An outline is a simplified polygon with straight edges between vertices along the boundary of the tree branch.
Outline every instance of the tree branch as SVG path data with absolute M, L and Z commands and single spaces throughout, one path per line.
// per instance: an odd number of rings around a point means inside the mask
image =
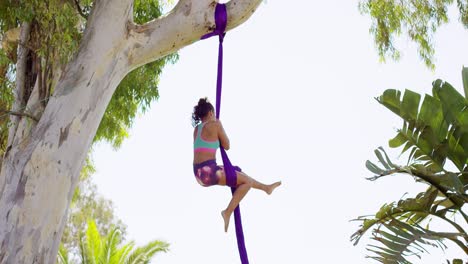
M 77 8 L 78 12 L 83 18 L 88 19 L 88 16 L 84 14 L 83 9 L 82 11 L 81 7 L 79 3 L 79 0 L 71 0 L 76 6 L 76 10 Z
M 37 122 L 39 121 L 39 119 L 31 114 L 26 112 L 9 111 L 4 110 L 0 110 L 0 113 L 7 114 L 15 116 L 19 116 L 20 117 L 24 116 L 29 118 Z
M 386 171 L 380 174 L 373 177 L 367 178 L 366 179 L 373 181 L 379 178 L 393 174 L 398 173 L 406 174 L 411 176 L 416 177 L 422 180 L 435 188 L 440 192 L 449 200 L 454 204 L 458 206 L 458 209 L 461 209 L 461 205 L 451 197 L 448 193 L 448 188 L 438 184 L 432 179 L 429 177 L 434 177 L 439 175 L 437 175 L 431 174 L 433 175 L 427 175 L 415 169 L 411 169 L 411 167 L 409 170 L 401 167 L 396 167 L 396 168 L 389 170 Z M 463 197 L 464 203 L 467 200 Z M 466 219 L 467 221 L 468 219 L 468 215 Z
M 129 20 L 127 27 L 129 36 L 129 45 L 127 51 L 130 68 L 130 70 L 139 66 L 161 58 L 199 40 L 205 34 L 211 32 L 215 28 L 214 13 L 216 2 L 212 0 L 180 0 L 173 10 L 165 16 L 142 25 L 138 25 Z M 233 29 L 243 23 L 251 16 L 262 1 L 263 0 L 232 0 L 226 4 L 228 16 L 227 30 Z
M 446 238 L 449 240 L 455 243 L 456 244 L 468 255 L 468 247 L 461 241 L 457 239 L 450 238 Z
M 16 85 L 14 95 L 13 109 L 20 109 L 24 99 L 23 97 L 25 89 L 26 70 L 27 66 L 26 64 L 29 51 L 27 48 L 22 45 L 19 45 L 18 50 L 18 55 L 16 69 Z M 17 117 L 11 116 L 11 124 L 8 135 L 8 141 L 7 145 L 11 145 L 15 136 L 19 121 Z M 27 43 L 28 42 L 31 29 L 31 24 L 27 22 L 23 22 L 21 29 L 20 37 L 19 42 Z

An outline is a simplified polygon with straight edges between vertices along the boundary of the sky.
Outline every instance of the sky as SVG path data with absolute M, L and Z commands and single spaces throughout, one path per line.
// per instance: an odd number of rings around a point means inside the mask
M 402 123 L 400 119 L 373 99 L 389 88 L 408 89 L 421 93 L 431 93 L 431 82 L 439 78 L 450 83 L 462 93 L 461 68 L 468 62 L 468 31 L 460 25 L 455 10 L 451 10 L 451 23 L 440 28 L 434 38 L 436 70 L 429 70 L 418 57 L 415 45 L 403 38 L 396 42 L 402 53 L 401 61 L 380 63 L 370 32 L 370 19 L 358 13 L 358 1 L 312 1 L 298 0 L 289 2 L 265 0 L 249 20 L 227 34 L 224 43 L 224 68 L 221 119 L 231 142 L 231 148 L 228 152 L 231 161 L 257 180 L 266 183 L 282 180 L 283 185 L 270 196 L 252 189 L 241 203 L 244 232 L 250 263 L 377 263 L 365 258 L 368 239 L 363 239 L 358 246 L 353 246 L 349 238 L 359 227 L 359 223 L 350 220 L 377 212 L 381 205 L 424 190 L 425 186 L 404 175 L 386 178 L 373 182 L 364 179 L 373 175 L 365 167 L 366 160 L 376 161 L 373 151 L 380 146 L 386 147 L 392 158 L 397 159 L 399 151 L 388 149 L 388 143 Z M 105 143 L 95 147 L 93 156 L 97 171 L 93 178 L 102 196 L 113 201 L 116 215 L 128 226 L 127 238 L 141 245 L 155 239 L 171 243 L 169 252 L 157 255 L 152 263 L 168 264 L 185 263 L 223 264 L 240 263 L 238 254 L 233 221 L 227 234 L 223 232 L 223 222 L 220 213 L 230 200 L 230 189 L 218 186 L 206 188 L 197 184 L 192 171 L 193 151 L 191 117 L 192 110 L 199 98 L 207 96 L 214 104 L 217 60 L 217 38 L 197 42 L 181 50 L 178 63 L 165 67 L 159 85 L 160 97 L 147 112 L 136 119 L 128 138 L 117 151 Z M 445 263 L 445 259 L 464 256 L 452 243 L 447 250 L 433 249 L 414 263 Z

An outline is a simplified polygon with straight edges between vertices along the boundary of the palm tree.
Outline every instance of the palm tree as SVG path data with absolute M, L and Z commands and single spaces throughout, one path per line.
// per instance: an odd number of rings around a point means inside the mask
M 88 221 L 88 226 L 85 237 L 80 238 L 79 263 L 82 264 L 148 264 L 157 252 L 168 252 L 169 244 L 161 241 L 152 241 L 141 247 L 135 247 L 135 243 L 133 241 L 121 246 L 122 240 L 121 234 L 118 228 L 112 228 L 106 237 L 102 237 L 99 233 L 97 227 L 94 221 Z M 70 261 L 67 250 L 62 245 L 59 251 L 57 264 L 64 264 L 75 263 Z
M 402 92 L 393 89 L 387 90 L 376 100 L 403 119 L 403 125 L 395 137 L 389 141 L 389 146 L 393 148 L 403 147 L 401 152 L 408 155 L 407 165 L 398 165 L 392 162 L 382 147 L 374 151 L 381 165 L 379 166 L 367 160 L 366 167 L 376 175 L 367 179 L 374 181 L 385 176 L 408 175 L 427 185 L 427 189 L 412 198 L 408 198 L 383 205 L 375 215 L 358 217 L 355 221 L 361 221 L 361 227 L 350 237 L 355 246 L 368 230 L 372 230 L 371 236 L 373 243 L 366 248 L 371 254 L 366 256 L 382 263 L 409 263 L 407 256 L 419 256 L 427 251 L 428 246 L 446 248 L 445 241 L 452 241 L 468 255 L 468 215 L 461 209 L 468 201 L 467 191 L 468 183 L 468 68 L 464 68 L 462 72 L 464 88 L 466 96 L 464 97 L 448 83 L 438 80 L 433 82 L 432 95 L 426 95 L 420 105 L 421 95 L 406 89 L 402 98 Z M 444 232 L 431 230 L 429 223 L 433 218 L 444 222 L 453 228 Z M 463 263 L 459 258 L 452 263 Z M 456 167 L 451 172 L 447 167 Z M 447 166 L 446 161 L 452 164 Z

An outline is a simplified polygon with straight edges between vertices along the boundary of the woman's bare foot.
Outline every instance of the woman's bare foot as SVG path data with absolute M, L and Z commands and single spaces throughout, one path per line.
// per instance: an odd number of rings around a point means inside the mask
M 280 181 L 274 183 L 273 184 L 267 185 L 266 193 L 269 195 L 278 187 L 283 183 Z
M 230 219 L 230 215 L 227 215 L 226 210 L 223 210 L 221 213 L 222 216 L 224 221 L 224 226 L 225 232 L 227 232 L 229 224 Z

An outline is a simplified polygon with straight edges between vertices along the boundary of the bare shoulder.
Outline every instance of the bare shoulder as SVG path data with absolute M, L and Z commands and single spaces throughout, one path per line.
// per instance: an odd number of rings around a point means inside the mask
M 208 121 L 205 125 L 205 127 L 217 127 L 222 126 L 220 121 L 218 120 L 211 120 L 213 121 Z
M 220 120 L 218 119 L 216 119 L 216 120 L 212 122 L 218 127 L 222 127 L 222 124 Z
M 216 127 L 217 130 L 220 131 L 218 130 L 223 130 L 223 126 L 221 121 L 217 119 L 214 121 L 213 122 L 213 126 Z
M 209 121 L 205 123 L 204 128 L 209 131 L 213 131 L 213 132 L 217 130 L 218 128 L 218 122 L 213 120 L 214 121 Z

